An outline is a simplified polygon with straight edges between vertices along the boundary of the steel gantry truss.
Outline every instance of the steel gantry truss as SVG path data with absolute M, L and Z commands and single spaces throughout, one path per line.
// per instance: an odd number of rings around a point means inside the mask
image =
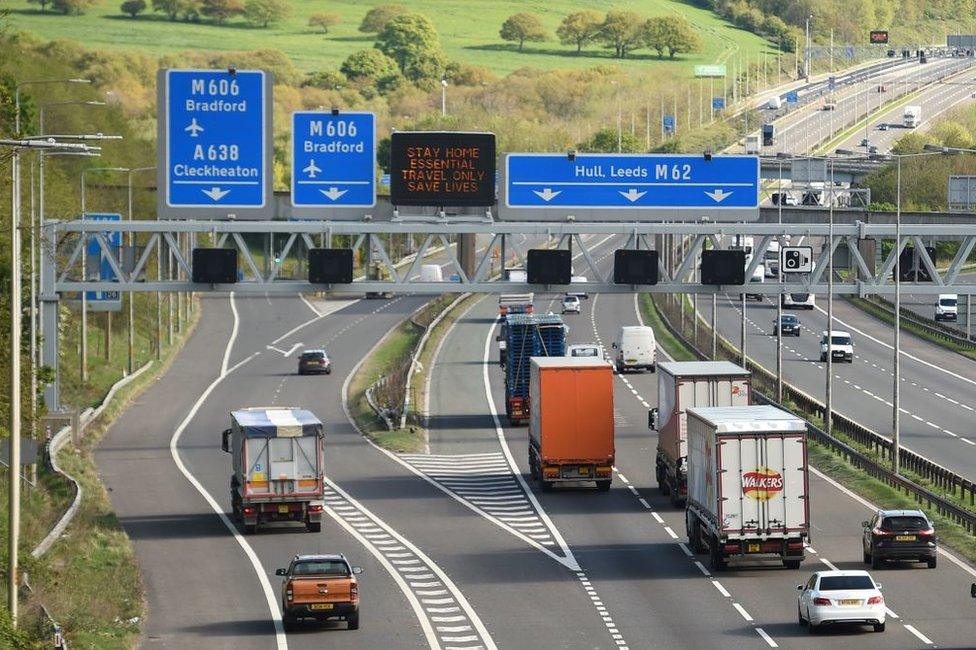
M 82 291 L 136 292 L 155 291 L 266 293 L 291 293 L 308 291 L 428 293 L 463 292 L 494 293 L 541 290 L 563 291 L 567 286 L 540 286 L 505 281 L 492 274 L 492 264 L 503 246 L 524 265 L 524 253 L 513 236 L 532 237 L 534 243 L 524 247 L 571 247 L 579 251 L 575 274 L 586 275 L 589 281 L 575 288 L 608 293 L 647 292 L 701 294 L 744 292 L 768 295 L 795 292 L 825 293 L 828 255 L 834 251 L 836 268 L 851 270 L 834 278 L 834 295 L 894 294 L 892 273 L 901 249 L 914 245 L 920 263 L 934 281 L 910 285 L 914 294 L 973 293 L 976 282 L 959 274 L 976 243 L 976 224 L 942 225 L 903 225 L 900 246 L 867 260 L 862 253 L 862 240 L 875 240 L 878 252 L 882 241 L 895 239 L 894 224 L 835 224 L 828 248 L 829 224 L 703 223 L 663 223 L 485 222 L 441 223 L 158 221 L 109 222 L 80 220 L 45 224 L 45 300 L 56 300 L 58 295 Z M 722 287 L 701 285 L 693 279 L 702 248 L 732 248 L 735 236 L 749 236 L 756 242 L 744 277 L 750 278 L 773 241 L 803 241 L 817 250 L 813 273 L 787 276 L 785 281 Z M 614 248 L 656 248 L 656 236 L 683 236 L 688 242 L 667 265 L 661 258 L 657 285 L 619 285 L 612 283 L 612 268 L 600 268 L 591 250 L 601 234 L 620 237 Z M 288 259 L 303 261 L 306 249 L 329 246 L 335 236 L 346 236 L 349 246 L 385 268 L 385 279 L 356 278 L 352 283 L 323 285 L 282 274 Z M 235 284 L 193 284 L 190 250 L 196 246 L 237 248 L 244 278 Z M 418 279 L 419 270 L 429 249 L 440 244 L 454 275 L 453 281 L 433 282 Z M 101 256 L 116 276 L 113 280 L 86 279 L 83 271 L 86 241 L 97 243 Z M 473 267 L 463 268 L 449 241 L 453 235 L 476 234 L 488 243 L 475 251 Z M 389 248 L 389 235 L 419 236 L 420 245 L 409 264 L 394 264 Z M 256 235 L 284 238 L 273 263 L 260 264 L 245 239 Z M 146 268 L 153 254 L 171 257 L 186 279 L 151 278 Z M 958 251 L 945 269 L 939 269 L 925 247 L 939 241 L 958 241 Z M 132 233 L 140 244 L 134 253 L 109 244 L 113 232 Z M 838 264 L 838 256 L 850 263 Z

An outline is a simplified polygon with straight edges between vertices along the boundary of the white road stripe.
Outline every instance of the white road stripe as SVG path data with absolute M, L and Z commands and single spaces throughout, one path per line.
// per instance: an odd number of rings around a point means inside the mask
M 716 580 L 711 580 L 713 585 L 724 597 L 729 598 L 731 597 L 730 593 L 728 592 L 720 582 Z
M 779 647 L 777 643 L 761 628 L 756 628 L 756 631 L 770 647 L 775 648 Z
M 906 623 L 903 627 L 915 636 L 925 644 L 928 645 L 933 645 L 932 641 L 913 626 Z
M 754 620 L 750 614 L 746 611 L 742 605 L 736 602 L 737 603 L 733 603 L 733 606 L 747 622 L 751 622 Z

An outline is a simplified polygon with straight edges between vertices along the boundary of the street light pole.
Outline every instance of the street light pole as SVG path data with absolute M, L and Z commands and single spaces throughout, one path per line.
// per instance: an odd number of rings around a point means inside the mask
M 442 77 L 441 82 L 441 86 L 442 90 L 441 95 L 441 105 L 442 117 L 446 117 L 446 90 L 448 83 L 446 77 Z
M 804 61 L 804 75 L 807 83 L 809 83 L 810 71 L 811 43 L 810 21 L 814 17 L 811 13 L 806 20 L 805 34 L 806 38 L 806 43 Z
M 896 213 L 895 252 L 896 256 L 895 267 L 894 329 L 893 338 L 893 351 L 894 355 L 893 366 L 893 397 L 892 472 L 896 475 L 900 473 L 900 342 L 900 317 L 901 235 L 901 157 L 899 156 L 896 163 Z
M 777 390 L 777 403 L 782 405 L 783 399 L 782 319 L 783 313 L 783 296 L 782 290 L 777 299 L 777 324 L 776 328 L 777 336 L 776 378 Z M 778 204 L 778 221 L 781 226 L 782 223 L 782 208 L 784 200 L 783 185 L 783 162 L 781 157 L 779 163 L 779 170 L 778 191 L 779 195 Z M 778 271 L 778 282 L 782 287 L 783 281 L 783 276 L 782 261 L 783 239 L 779 237 L 779 251 L 780 259 L 777 265 Z
M 832 426 L 832 378 L 833 338 L 832 334 L 833 316 L 833 217 L 834 191 L 834 170 L 833 157 L 830 161 L 830 191 L 827 195 L 829 203 L 829 215 L 828 238 L 827 245 L 828 261 L 827 328 L 826 340 L 827 344 L 826 363 L 825 408 L 824 418 L 825 432 L 829 435 L 833 435 Z

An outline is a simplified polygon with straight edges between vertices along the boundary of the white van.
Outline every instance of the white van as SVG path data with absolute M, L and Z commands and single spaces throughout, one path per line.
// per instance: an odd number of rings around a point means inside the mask
M 656 339 L 652 328 L 645 326 L 623 326 L 619 334 L 617 342 L 613 343 L 615 354 L 614 364 L 619 374 L 626 370 L 634 370 L 647 369 L 655 373 L 656 365 Z
M 800 308 L 812 310 L 815 308 L 815 296 L 811 293 L 787 293 L 781 295 L 782 304 L 783 308 Z
M 443 280 L 441 267 L 436 264 L 425 264 L 421 266 L 420 277 L 420 282 L 442 282 Z
M 935 309 L 935 321 L 945 321 L 947 320 L 956 321 L 958 316 L 958 294 L 939 294 Z
M 763 264 L 759 264 L 755 269 L 752 276 L 749 281 L 751 283 L 762 284 L 765 280 L 765 269 Z M 761 302 L 763 298 L 762 294 L 758 293 L 750 293 L 746 292 L 746 299 L 754 299 Z

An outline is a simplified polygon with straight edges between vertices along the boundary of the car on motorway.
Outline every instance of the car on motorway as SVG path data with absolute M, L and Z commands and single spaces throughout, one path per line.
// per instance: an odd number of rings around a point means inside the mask
M 832 102 L 827 102 L 822 105 L 822 110 L 827 111 L 831 111 L 836 110 L 836 103 Z
M 936 304 L 934 317 L 936 321 L 956 321 L 958 316 L 958 294 L 940 294 Z
M 799 205 L 796 197 L 786 192 L 773 192 L 770 196 L 771 203 L 774 205 L 795 206 Z
M 635 370 L 648 369 L 652 373 L 656 371 L 656 341 L 653 329 L 647 326 L 623 326 L 620 331 L 617 342 L 612 343 L 615 354 L 614 364 L 618 373 L 622 373 L 626 370 Z
M 567 346 L 565 354 L 566 357 L 582 357 L 604 359 L 604 351 L 602 345 L 594 343 L 588 343 L 586 344 L 575 344 Z
M 815 308 L 815 295 L 811 293 L 789 293 L 781 295 L 781 299 L 783 308 L 800 308 L 812 310 Z
M 863 561 L 878 569 L 885 560 L 910 560 L 927 563 L 928 568 L 935 568 L 937 564 L 937 537 L 932 522 L 919 510 L 879 510 L 871 520 L 862 522 L 863 530 L 862 541 Z
M 878 154 L 879 152 L 879 148 L 875 145 L 872 145 L 868 146 L 868 153 L 873 154 Z
M 298 375 L 315 374 L 331 374 L 332 370 L 331 361 L 324 349 L 311 349 L 301 353 L 298 360 Z
M 829 344 L 828 341 L 828 332 L 823 330 L 820 346 L 820 362 L 827 362 L 828 353 L 833 360 L 845 361 L 853 364 L 854 344 L 851 334 L 845 331 L 833 330 L 829 332 Z
M 567 294 L 562 301 L 562 314 L 573 313 L 580 314 L 581 310 L 581 303 L 579 297 L 575 295 Z
M 791 314 L 784 314 L 780 319 L 779 323 L 773 318 L 773 328 L 772 335 L 777 336 L 781 328 L 783 336 L 800 336 L 801 327 L 801 323 L 797 317 Z
M 287 568 L 278 568 L 275 573 L 283 578 L 281 588 L 282 622 L 286 630 L 293 628 L 301 619 L 314 619 L 320 621 L 335 619 L 345 620 L 350 630 L 360 629 L 360 597 L 357 576 L 363 572 L 361 568 L 350 564 L 343 554 L 330 554 L 302 555 L 296 554 Z
M 815 572 L 805 584 L 798 585 L 797 609 L 798 623 L 802 626 L 807 626 L 810 633 L 816 633 L 821 626 L 843 624 L 872 625 L 875 632 L 884 632 L 887 611 L 880 585 L 865 571 L 859 570 L 827 570 Z
M 877 129 L 881 131 L 885 131 L 889 130 L 889 124 L 887 123 L 880 123 L 877 127 Z
M 860 142 L 860 146 L 863 147 L 868 147 L 869 145 L 869 139 L 867 138 L 862 138 Z
M 582 299 L 588 299 L 588 292 L 584 289 L 578 290 L 574 290 L 572 289 L 565 294 L 567 295 L 572 295 Z M 571 284 L 575 284 L 582 283 L 584 284 L 588 282 L 588 278 L 585 276 L 571 276 Z

